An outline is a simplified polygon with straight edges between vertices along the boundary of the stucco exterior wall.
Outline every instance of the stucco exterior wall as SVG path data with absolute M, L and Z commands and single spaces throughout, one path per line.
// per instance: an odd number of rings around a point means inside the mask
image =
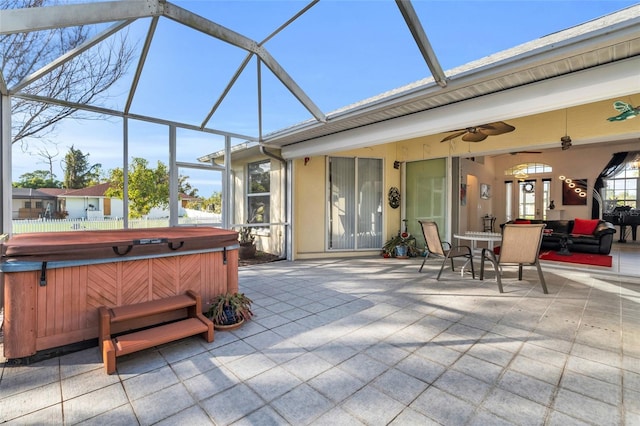
M 614 152 L 640 149 L 640 143 L 630 142 L 618 146 L 612 143 L 640 135 L 640 119 L 612 122 L 606 119 L 619 114 L 612 106 L 615 99 L 608 100 L 557 111 L 508 120 L 508 123 L 516 127 L 516 131 L 498 136 L 491 136 L 479 143 L 464 142 L 459 138 L 442 144 L 443 134 L 400 141 L 379 146 L 332 153 L 331 156 L 382 158 L 384 166 L 384 220 L 383 241 L 400 228 L 402 209 L 391 209 L 386 201 L 388 190 L 392 185 L 402 189 L 402 169 L 393 169 L 394 161 L 405 162 L 448 157 L 474 158 L 474 161 L 461 160 L 461 182 L 466 182 L 467 176 L 474 176 L 472 184 L 489 183 L 492 188 L 492 197 L 486 201 L 479 198 L 479 188 L 471 188 L 466 207 L 461 208 L 460 223 L 453 226 L 460 230 L 480 230 L 480 219 L 485 213 L 497 216 L 496 225 L 505 221 L 504 183 L 504 168 L 525 162 L 542 162 L 552 165 L 554 172 L 551 197 L 559 208 L 567 208 L 566 215 L 572 217 L 590 217 L 591 201 L 585 206 L 561 206 L 561 184 L 557 176 L 561 174 L 578 178 L 588 178 L 591 185 Z M 294 237 L 293 258 L 359 256 L 376 252 L 332 252 L 325 250 L 327 206 L 326 195 L 326 156 L 313 156 L 306 161 L 302 158 L 293 160 L 293 205 Z M 560 137 L 570 134 L 574 146 L 565 152 L 560 149 Z M 543 154 L 507 154 L 514 150 L 542 150 Z M 454 188 L 453 202 L 459 201 L 459 188 Z

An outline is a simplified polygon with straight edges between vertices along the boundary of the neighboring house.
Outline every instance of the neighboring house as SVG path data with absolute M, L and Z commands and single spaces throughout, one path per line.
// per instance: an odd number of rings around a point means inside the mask
M 13 188 L 13 219 L 63 218 L 74 219 L 102 220 L 112 218 L 122 218 L 124 209 L 123 200 L 105 195 L 110 183 L 104 183 L 84 188 L 71 190 L 56 188 L 45 188 L 37 189 Z M 167 208 L 153 208 L 147 216 L 149 218 L 162 218 L 170 216 Z M 181 193 L 180 200 L 179 215 L 183 216 L 185 212 L 184 208 L 190 202 L 198 199 Z
M 109 197 L 105 196 L 105 192 L 109 189 L 110 183 L 102 183 L 90 187 L 78 189 L 69 190 L 58 196 L 62 200 L 61 204 L 68 213 L 68 218 L 73 219 L 85 218 L 84 219 L 102 220 L 106 217 L 123 217 L 123 203 L 121 199 Z
M 251 215 L 251 165 L 261 161 L 279 164 L 263 152 L 275 154 L 290 163 L 290 193 L 284 179 L 271 186 L 270 215 L 286 221 L 284 211 L 291 202 L 291 240 L 289 258 L 358 256 L 379 253 L 383 243 L 405 226 L 421 241 L 418 219 L 432 219 L 439 224 L 443 239 L 450 240 L 453 232 L 482 231 L 484 216 L 494 216 L 497 225 L 517 216 L 544 218 L 551 200 L 560 205 L 552 213 L 567 218 L 592 218 L 592 189 L 615 153 L 639 151 L 640 119 L 612 119 L 622 112 L 613 104 L 621 100 L 632 106 L 626 114 L 632 117 L 640 112 L 640 5 L 492 55 L 448 72 L 444 88 L 429 78 L 327 114 L 326 123 L 312 120 L 263 136 L 261 151 L 247 143 L 231 151 L 234 217 L 236 223 L 248 222 Z M 563 177 L 587 181 L 587 199 L 579 204 L 563 203 Z M 505 121 L 516 130 L 480 140 L 475 133 L 483 124 Z M 392 206 L 387 198 L 394 188 L 401 190 L 400 206 Z M 200 158 L 203 162 L 224 163 L 223 152 Z M 636 193 L 640 178 L 634 177 L 629 190 Z M 480 193 L 482 183 L 489 189 L 483 198 Z M 457 132 L 457 137 L 443 141 Z
M 56 196 L 45 190 L 40 189 L 22 188 L 13 188 L 12 191 L 13 204 L 12 219 L 27 219 L 54 218 L 59 210 Z

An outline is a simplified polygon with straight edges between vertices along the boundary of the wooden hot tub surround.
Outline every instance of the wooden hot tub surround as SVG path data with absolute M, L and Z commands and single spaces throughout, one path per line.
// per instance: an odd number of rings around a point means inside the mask
M 2 260 L 0 267 L 3 276 L 5 300 L 4 329 L 4 356 L 9 359 L 28 357 L 40 351 L 98 338 L 98 308 L 102 306 L 113 307 L 145 302 L 182 294 L 191 290 L 201 295 L 203 312 L 207 310 L 209 300 L 221 293 L 238 291 L 238 279 L 237 232 L 209 227 L 176 227 L 136 230 L 100 231 L 85 231 L 39 234 L 22 234 L 14 236 L 2 244 Z M 151 318 L 150 322 L 156 323 L 160 320 L 174 320 L 170 313 L 158 318 Z M 142 320 L 136 327 L 145 326 Z M 114 329 L 114 333 L 125 330 Z

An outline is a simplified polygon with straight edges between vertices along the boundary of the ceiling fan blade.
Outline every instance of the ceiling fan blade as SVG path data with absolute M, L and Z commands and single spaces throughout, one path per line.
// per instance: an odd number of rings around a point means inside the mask
M 469 133 L 465 134 L 462 138 L 463 141 L 470 142 L 479 142 L 485 140 L 488 136 L 489 135 L 482 133 L 484 132 L 477 131 L 479 132 Z
M 466 128 L 465 130 L 459 130 L 454 132 L 457 132 L 453 134 L 448 136 L 441 140 L 441 142 L 445 142 L 453 139 L 457 137 L 466 133 L 467 132 Z
M 515 127 L 500 121 L 501 122 L 495 122 L 486 124 L 478 127 L 484 133 L 488 135 L 498 135 L 510 132 L 515 130 Z

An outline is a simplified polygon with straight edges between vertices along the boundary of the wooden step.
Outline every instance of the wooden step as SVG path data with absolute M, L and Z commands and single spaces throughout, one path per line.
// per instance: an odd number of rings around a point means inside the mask
M 119 356 L 150 348 L 152 347 L 198 334 L 208 332 L 208 325 L 204 323 L 198 318 L 188 318 L 186 319 L 119 336 L 112 339 L 114 346 L 116 356 Z
M 196 305 L 196 300 L 187 294 L 183 294 L 166 298 L 130 305 L 108 308 L 111 317 L 110 322 L 115 323 L 152 315 L 168 312 Z

